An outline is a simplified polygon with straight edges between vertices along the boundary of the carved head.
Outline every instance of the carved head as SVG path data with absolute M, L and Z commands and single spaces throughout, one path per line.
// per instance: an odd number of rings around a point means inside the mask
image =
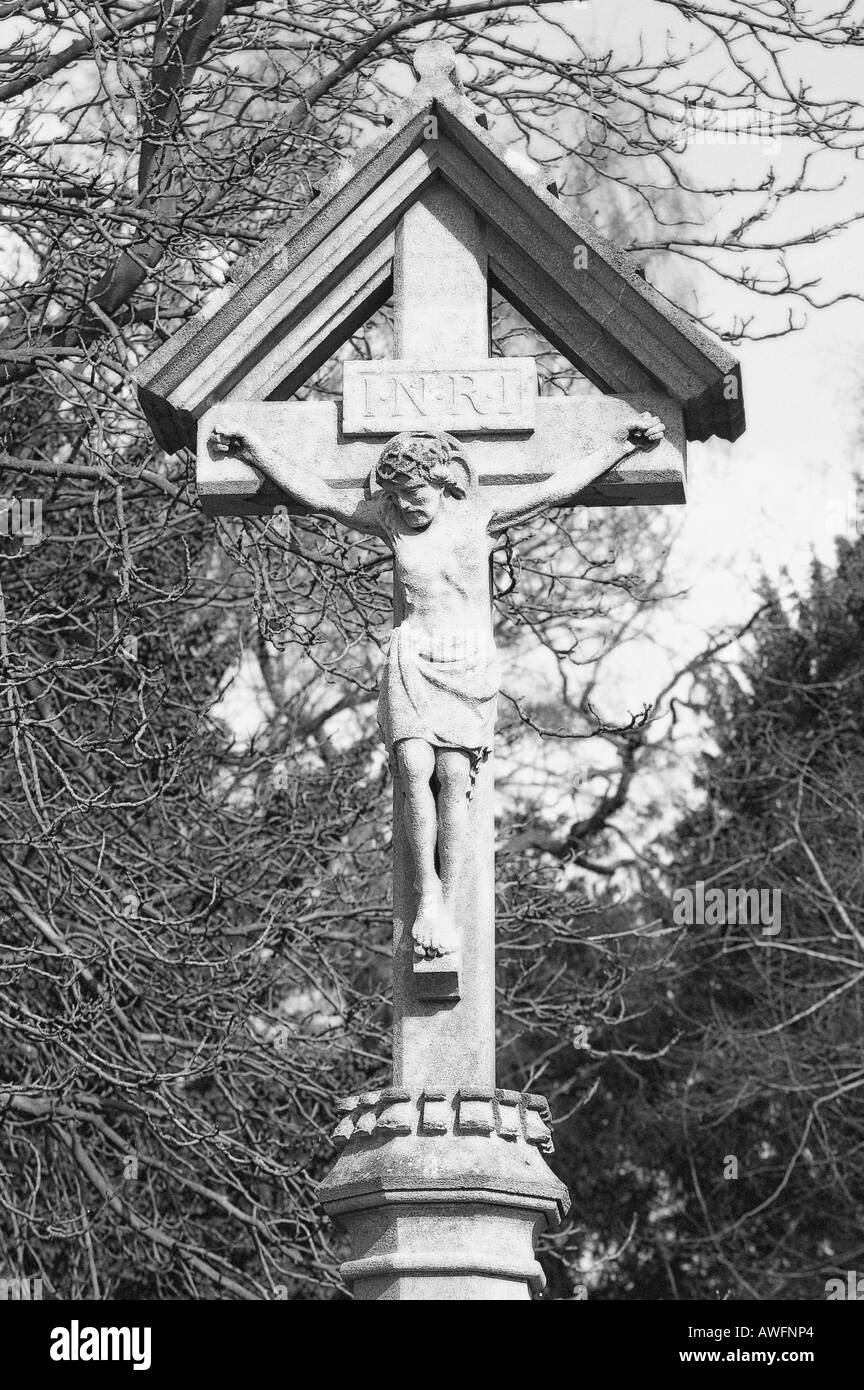
M 463 499 L 473 483 L 473 473 L 458 441 L 448 433 L 429 431 L 413 431 L 395 436 L 384 448 L 375 470 L 375 480 L 397 508 L 404 522 L 413 529 L 420 530 L 428 526 L 437 514 L 443 495 Z

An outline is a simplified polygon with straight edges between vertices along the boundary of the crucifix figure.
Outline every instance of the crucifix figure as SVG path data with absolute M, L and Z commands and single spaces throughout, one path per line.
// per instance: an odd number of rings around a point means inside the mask
M 415 872 L 416 912 L 411 928 L 416 955 L 435 958 L 456 952 L 464 924 L 457 921 L 456 900 L 469 830 L 467 811 L 477 769 L 491 754 L 500 677 L 491 621 L 489 570 L 491 553 L 504 530 L 565 502 L 630 454 L 655 447 L 666 431 L 660 419 L 646 411 L 613 433 L 608 442 L 585 457 L 572 460 L 540 482 L 498 490 L 494 498 L 483 497 L 467 447 L 445 431 L 405 431 L 386 443 L 370 480 L 370 496 L 356 502 L 267 442 L 229 403 L 209 415 L 211 449 L 240 459 L 299 505 L 384 540 L 392 552 L 405 609 L 392 634 L 380 687 L 378 718 L 385 746 L 403 784 L 403 820 Z

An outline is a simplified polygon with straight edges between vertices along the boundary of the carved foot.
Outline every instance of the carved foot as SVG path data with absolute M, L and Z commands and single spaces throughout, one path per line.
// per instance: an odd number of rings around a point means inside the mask
M 458 937 L 455 924 L 440 896 L 421 897 L 412 933 L 414 941 L 414 950 L 416 955 L 430 959 L 453 953 L 458 949 Z

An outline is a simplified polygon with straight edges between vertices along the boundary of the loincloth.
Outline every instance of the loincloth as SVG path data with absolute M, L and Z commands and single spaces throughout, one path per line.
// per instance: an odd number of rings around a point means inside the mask
M 456 633 L 418 634 L 407 620 L 392 631 L 379 691 L 378 720 L 385 746 L 390 756 L 400 740 L 418 738 L 437 748 L 451 748 L 465 751 L 471 760 L 472 787 L 480 764 L 492 753 L 500 676 L 500 667 L 491 634 Z

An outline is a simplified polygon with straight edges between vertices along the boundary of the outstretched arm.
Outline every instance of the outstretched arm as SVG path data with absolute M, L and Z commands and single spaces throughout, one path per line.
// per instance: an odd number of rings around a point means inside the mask
M 656 446 L 665 435 L 665 426 L 657 417 L 646 412 L 633 418 L 631 424 L 615 431 L 611 439 L 599 449 L 558 470 L 545 480 L 532 486 L 515 486 L 498 494 L 504 499 L 497 507 L 489 526 L 491 534 L 498 534 L 510 525 L 525 521 L 547 509 L 566 502 L 623 459 L 638 451 L 646 451 Z
M 211 416 L 211 432 L 207 443 L 214 452 L 239 458 L 262 475 L 293 500 L 315 513 L 331 517 L 347 525 L 379 536 L 383 534 L 379 519 L 379 506 L 375 500 L 352 500 L 314 473 L 291 460 L 286 454 L 273 448 L 262 435 L 252 430 L 227 407 Z

